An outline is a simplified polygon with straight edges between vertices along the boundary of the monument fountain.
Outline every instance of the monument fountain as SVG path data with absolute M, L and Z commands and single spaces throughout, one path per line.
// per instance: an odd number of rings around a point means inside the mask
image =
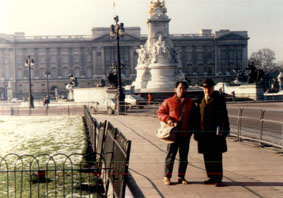
M 137 73 L 135 81 L 131 84 L 134 86 L 135 93 L 143 93 L 172 92 L 175 86 L 176 80 L 184 80 L 184 75 L 178 65 L 180 65 L 179 57 L 177 52 L 174 48 L 173 43 L 170 38 L 169 29 L 169 25 L 170 19 L 167 14 L 167 9 L 165 5 L 165 0 L 154 0 L 150 2 L 149 19 L 147 20 L 148 28 L 148 38 L 145 44 L 140 46 L 137 50 L 138 56 L 138 60 L 136 68 Z

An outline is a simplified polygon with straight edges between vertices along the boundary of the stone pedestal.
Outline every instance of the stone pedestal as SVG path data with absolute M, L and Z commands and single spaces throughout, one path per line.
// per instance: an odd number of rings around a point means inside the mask
M 74 94 L 73 89 L 69 89 L 71 90 L 68 90 L 68 94 L 67 98 L 69 101 L 73 101 L 74 99 Z
M 142 65 L 138 65 L 136 68 L 136 78 L 132 85 L 134 86 L 135 90 L 138 90 L 145 89 L 147 85 L 147 81 L 148 82 L 146 78 L 150 76 L 147 75 L 148 71 L 148 69 L 145 64 L 144 66 L 142 63 Z
M 149 79 L 146 89 L 151 89 L 169 90 L 173 90 L 175 86 L 176 81 L 176 77 L 175 73 L 176 69 L 176 65 L 169 65 L 155 64 L 151 64 L 149 67 L 151 75 L 150 81 Z

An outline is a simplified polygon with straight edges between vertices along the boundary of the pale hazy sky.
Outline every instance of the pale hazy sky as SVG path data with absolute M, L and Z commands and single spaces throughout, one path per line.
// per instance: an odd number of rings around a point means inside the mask
M 116 0 L 116 9 L 113 9 L 113 0 L 0 0 L 0 33 L 10 34 L 16 32 L 24 32 L 28 35 L 65 35 L 74 34 L 87 35 L 91 34 L 91 28 L 96 27 L 109 27 L 113 20 L 113 15 L 118 14 L 126 26 L 140 26 L 142 29 L 142 33 L 147 33 L 146 20 L 148 16 L 148 7 L 150 0 Z M 166 2 L 169 17 L 171 17 L 170 30 L 171 33 L 198 33 L 202 29 L 213 29 L 213 31 L 221 29 L 227 29 L 239 31 L 246 30 L 249 34 L 249 53 L 262 48 L 269 48 L 275 51 L 277 60 L 283 60 L 283 0 L 167 0 Z

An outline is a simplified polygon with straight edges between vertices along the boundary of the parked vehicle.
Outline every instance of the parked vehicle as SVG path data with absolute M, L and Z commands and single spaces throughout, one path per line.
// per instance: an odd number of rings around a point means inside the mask
M 125 96 L 125 102 L 129 108 L 137 107 L 140 108 L 144 108 L 144 105 L 146 105 L 146 100 L 140 96 L 138 95 L 129 95 L 131 94 Z
M 14 103 L 22 102 L 22 100 L 17 98 L 13 98 L 12 97 L 11 102 Z
M 101 112 L 107 112 L 107 114 L 114 114 L 115 112 L 116 107 L 116 103 L 115 99 L 111 98 L 107 98 L 101 101 L 98 101 L 92 102 L 92 104 L 90 108 L 92 109 L 92 113 Z

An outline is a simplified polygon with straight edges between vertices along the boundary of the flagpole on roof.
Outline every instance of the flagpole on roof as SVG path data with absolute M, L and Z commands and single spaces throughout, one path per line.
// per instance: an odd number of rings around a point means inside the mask
M 113 5 L 112 3 L 113 9 L 113 16 L 117 16 L 117 0 L 113 0 Z

